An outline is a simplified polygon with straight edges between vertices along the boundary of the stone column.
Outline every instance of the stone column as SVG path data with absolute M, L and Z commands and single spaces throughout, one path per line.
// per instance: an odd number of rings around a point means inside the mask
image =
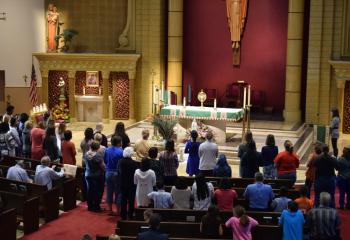
M 48 104 L 46 105 L 49 106 L 48 103 L 48 80 L 49 70 L 41 70 L 42 84 L 42 101 L 40 102 L 44 103 Z
M 288 26 L 287 47 L 286 76 L 285 97 L 285 101 L 284 118 L 286 122 L 297 122 L 301 120 L 300 98 L 301 96 L 301 81 L 302 65 L 303 43 L 303 33 L 304 11 L 304 0 L 289 0 L 288 19 Z
M 168 90 L 176 93 L 177 95 L 178 102 L 182 103 L 182 88 L 183 66 L 183 0 L 169 0 L 168 17 L 168 69 L 167 82 Z
M 109 123 L 109 81 L 110 71 L 102 71 L 103 87 L 103 123 Z
M 343 132 L 343 127 L 344 113 L 343 108 L 344 110 L 344 95 L 346 79 L 337 79 L 338 98 L 338 104 L 337 108 L 338 108 L 341 121 L 339 125 L 339 132 Z
M 77 121 L 76 114 L 76 110 L 75 93 L 75 77 L 76 71 L 72 70 L 69 70 L 68 73 L 68 77 L 69 95 L 69 108 L 71 119 L 70 117 L 71 122 L 75 122 Z

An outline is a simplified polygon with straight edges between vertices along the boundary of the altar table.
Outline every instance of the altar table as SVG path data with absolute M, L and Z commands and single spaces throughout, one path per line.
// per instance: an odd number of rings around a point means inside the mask
M 239 121 L 243 118 L 244 114 L 244 110 L 240 108 L 218 108 L 214 109 L 213 107 L 187 106 L 185 107 L 176 105 L 171 105 L 162 108 L 160 112 L 161 116 L 166 118 L 181 119 L 211 120 L 222 121 L 231 121 L 235 122 Z

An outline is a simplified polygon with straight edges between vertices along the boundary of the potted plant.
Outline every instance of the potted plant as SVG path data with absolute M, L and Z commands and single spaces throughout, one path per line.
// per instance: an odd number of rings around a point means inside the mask
M 174 135 L 175 135 L 174 128 L 177 123 L 176 121 L 172 120 L 163 119 L 159 117 L 154 117 L 152 123 L 152 124 L 158 131 L 165 141 L 173 139 Z
M 63 46 L 61 48 L 57 48 L 59 49 L 63 52 L 68 52 L 69 48 L 69 44 L 72 40 L 74 36 L 78 34 L 78 31 L 73 29 L 64 29 L 63 32 L 55 37 L 56 42 L 59 42 L 60 39 L 63 38 Z

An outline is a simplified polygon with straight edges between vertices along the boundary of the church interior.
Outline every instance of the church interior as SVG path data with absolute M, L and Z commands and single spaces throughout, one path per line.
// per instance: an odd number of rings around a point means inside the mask
M 274 144 L 281 153 L 286 147 L 286 139 L 290 142 L 299 165 L 294 170 L 294 181 L 288 190 L 299 197 L 299 191 L 308 181 L 310 162 L 316 145 L 329 146 L 329 152 L 337 162 L 341 157 L 349 162 L 346 191 L 337 184 L 332 196 L 341 222 L 337 238 L 325 239 L 350 239 L 349 223 L 350 189 L 350 0 L 100 0 L 0 0 L 0 107 L 1 123 L 8 114 L 11 133 L 12 117 L 17 117 L 19 126 L 24 112 L 34 127 L 45 121 L 52 122 L 57 132 L 62 124 L 70 133 L 76 151 L 73 177 L 67 175 L 49 191 L 34 183 L 22 183 L 8 180 L 9 168 L 24 159 L 28 174 L 36 174 L 36 166 L 43 162 L 20 152 L 10 156 L 0 154 L 0 201 L 0 232 L 0 239 L 8 240 L 17 239 L 135 239 L 141 228 L 145 225 L 142 207 L 135 208 L 134 216 L 127 220 L 119 216 L 119 206 L 117 202 L 117 216 L 88 211 L 87 188 L 86 152 L 82 146 L 88 128 L 99 129 L 108 140 L 106 151 L 110 148 L 117 132 L 117 126 L 123 122 L 130 144 L 136 152 L 132 157 L 142 167 L 143 159 L 137 151 L 139 141 L 147 131 L 147 145 L 166 152 L 168 142 L 172 140 L 178 166 L 175 170 L 176 176 L 182 176 L 192 185 L 195 174 L 189 173 L 191 153 L 187 147 L 195 130 L 200 142 L 214 142 L 218 148 L 215 161 L 223 155 L 227 160 L 234 189 L 239 195 L 236 200 L 247 209 L 247 213 L 260 222 L 248 239 L 299 239 L 285 237 L 284 227 L 278 224 L 281 214 L 270 210 L 261 213 L 250 210 L 244 190 L 256 174 L 248 177 L 243 174 L 241 146 L 250 143 L 246 135 L 253 134 L 255 152 L 259 153 L 267 143 L 267 136 L 274 135 Z M 212 237 L 201 235 L 204 211 L 188 209 L 157 209 L 153 200 L 153 211 L 161 214 L 160 230 L 170 238 L 137 238 L 142 239 L 232 239 L 232 233 L 225 221 L 232 216 L 232 211 L 221 213 L 223 235 Z M 283 179 L 276 176 L 269 183 L 278 196 Z M 222 179 L 208 175 L 216 189 Z M 310 225 L 304 228 L 304 238 L 312 231 Z M 311 196 L 316 198 L 318 185 L 314 184 Z M 106 188 L 101 205 L 108 205 L 105 197 L 108 187 L 107 181 Z M 65 163 L 60 155 L 61 161 L 56 162 L 66 171 Z M 336 178 L 342 177 L 339 165 L 335 172 Z M 343 190 L 349 202 L 345 211 Z M 266 167 L 260 164 L 256 171 L 264 172 Z M 200 164 L 198 171 L 205 173 Z M 165 190 L 169 187 L 164 178 Z M 15 109 L 9 113 L 9 105 Z

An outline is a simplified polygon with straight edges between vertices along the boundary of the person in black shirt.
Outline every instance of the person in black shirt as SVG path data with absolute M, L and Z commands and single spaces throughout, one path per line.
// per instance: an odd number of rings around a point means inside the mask
M 211 205 L 208 209 L 208 210 L 207 214 L 202 217 L 200 227 L 200 232 L 202 233 L 203 237 L 210 238 L 216 238 L 222 235 L 223 233 L 223 229 L 221 225 L 221 222 L 220 213 L 217 207 L 213 205 Z
M 130 140 L 128 136 L 125 131 L 125 126 L 123 122 L 118 122 L 115 128 L 115 131 L 113 135 L 112 134 L 112 138 L 114 136 L 120 136 L 122 140 L 122 148 L 124 149 L 130 145 Z
M 328 145 L 322 145 L 322 154 L 316 158 L 314 165 L 315 167 L 315 206 L 318 207 L 319 205 L 320 192 L 328 192 L 331 197 L 331 202 L 330 206 L 334 208 L 335 206 L 335 200 L 334 193 L 335 195 L 336 184 L 335 169 L 337 169 L 337 162 L 335 158 L 329 154 L 329 149 Z
M 133 217 L 134 209 L 135 196 L 136 192 L 136 187 L 134 183 L 134 175 L 135 171 L 138 167 L 137 163 L 131 158 L 134 153 L 133 147 L 126 147 L 123 152 L 123 158 L 119 160 L 118 167 L 118 174 L 120 183 L 121 197 L 121 218 L 126 220 L 127 214 L 130 220 Z M 129 208 L 127 212 L 127 204 Z
M 158 182 L 163 181 L 164 173 L 164 168 L 162 164 L 161 164 L 159 160 L 157 160 L 158 153 L 158 149 L 155 147 L 151 147 L 148 152 L 149 159 L 150 163 L 150 169 L 152 169 L 155 173 L 156 177 L 156 181 Z

